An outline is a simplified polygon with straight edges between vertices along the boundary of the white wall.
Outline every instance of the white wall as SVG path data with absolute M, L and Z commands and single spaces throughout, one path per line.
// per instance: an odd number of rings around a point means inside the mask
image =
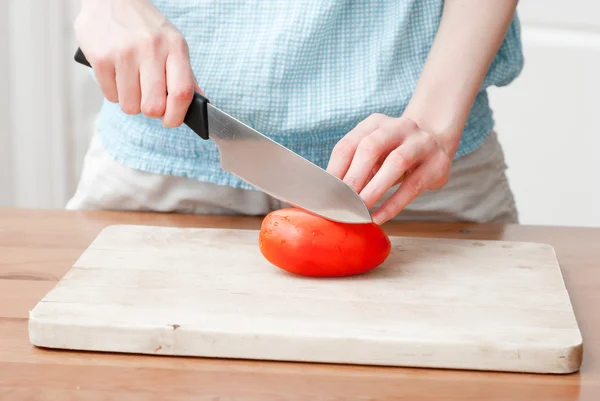
M 521 0 L 519 7 L 522 22 L 526 63 L 524 72 L 511 86 L 490 91 L 498 132 L 506 153 L 511 184 L 514 189 L 522 223 L 600 226 L 600 162 L 596 158 L 600 143 L 600 102 L 596 96 L 600 91 L 600 5 L 596 0 L 563 1 L 559 0 Z M 76 47 L 72 34 L 72 21 L 78 7 L 78 0 L 0 0 L 0 54 L 10 55 L 0 59 L 0 116 L 4 128 L 0 132 L 0 204 L 24 207 L 62 207 L 74 190 L 91 130 L 93 118 L 101 99 L 97 86 L 90 78 L 85 68 L 75 63 L 72 58 Z M 33 147 L 26 144 L 26 140 L 33 140 Z
M 62 208 L 74 190 L 81 166 L 81 161 L 90 135 L 92 119 L 101 99 L 99 89 L 90 78 L 86 68 L 75 63 L 72 58 L 77 47 L 73 37 L 72 21 L 79 6 L 79 0 L 5 0 L 0 3 L 0 49 L 5 56 L 0 59 L 0 100 L 9 102 L 9 108 L 1 108 L 0 115 L 3 126 L 0 138 L 0 168 L 11 174 L 0 174 L 0 205 L 42 208 Z
M 507 158 L 509 179 L 516 196 L 517 204 L 523 224 L 542 224 L 600 226 L 600 162 L 598 158 L 600 146 L 600 99 L 600 3 L 592 0 L 581 0 L 568 2 L 557 0 L 526 0 L 520 2 L 519 8 L 522 22 L 525 66 L 522 74 L 510 87 L 492 90 L 490 95 L 497 122 L 497 127 Z
M 0 205 L 12 204 L 12 195 L 13 191 L 12 184 L 12 178 L 11 137 L 9 128 L 11 115 L 9 89 L 9 68 L 7 56 L 0 58 L 0 120 L 3 124 L 3 128 L 0 131 Z M 8 54 L 9 47 L 8 34 L 9 30 L 8 23 L 8 3 L 4 1 L 0 1 L 0 54 Z

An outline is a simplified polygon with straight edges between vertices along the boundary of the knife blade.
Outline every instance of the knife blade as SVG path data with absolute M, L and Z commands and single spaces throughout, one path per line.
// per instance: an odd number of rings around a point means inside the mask
M 203 140 L 212 140 L 218 148 L 220 159 L 220 168 L 230 173 L 269 195 L 287 204 L 336 222 L 361 224 L 372 222 L 372 218 L 366 205 L 358 193 L 341 180 L 315 164 L 214 106 L 208 99 L 196 92 L 184 118 L 184 123 Z M 79 64 L 92 67 L 79 47 L 74 58 Z

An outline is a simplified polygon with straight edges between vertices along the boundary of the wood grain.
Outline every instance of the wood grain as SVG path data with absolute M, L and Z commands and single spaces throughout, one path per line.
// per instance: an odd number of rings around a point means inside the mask
M 258 230 L 161 227 L 138 225 L 114 225 L 104 229 L 55 288 L 38 303 L 29 316 L 30 340 L 37 346 L 76 350 L 297 361 L 551 373 L 571 373 L 580 367 L 582 339 L 552 246 L 545 244 L 509 241 L 480 241 L 391 236 L 392 252 L 384 264 L 368 274 L 341 279 L 314 279 L 288 274 L 267 263 L 257 247 Z
M 409 399 L 414 400 L 600 400 L 600 315 L 595 309 L 600 303 L 600 246 L 600 229 L 571 227 L 542 227 L 431 223 L 391 223 L 384 226 L 389 234 L 439 238 L 492 239 L 544 242 L 554 246 L 584 340 L 583 361 L 579 372 L 568 375 L 552 375 L 332 365 L 154 356 L 110 354 L 37 349 L 28 342 L 27 313 L 47 292 L 47 288 L 26 284 L 39 281 L 0 279 L 3 286 L 0 295 L 0 399 L 15 400 L 165 400 L 213 399 L 242 400 L 375 400 Z M 29 249 L 38 261 L 27 270 L 38 277 L 62 277 L 101 230 L 111 224 L 149 224 L 158 226 L 259 228 L 261 218 L 242 218 L 227 216 L 195 216 L 142 213 L 92 212 L 73 212 L 45 210 L 0 209 L 0 265 L 5 271 L 18 272 L 27 255 L 4 264 L 9 255 Z M 53 256 L 56 249 L 63 252 L 64 263 L 57 263 Z M 21 299 L 13 306 L 5 306 L 9 299 Z M 17 317 L 7 318 L 5 312 Z

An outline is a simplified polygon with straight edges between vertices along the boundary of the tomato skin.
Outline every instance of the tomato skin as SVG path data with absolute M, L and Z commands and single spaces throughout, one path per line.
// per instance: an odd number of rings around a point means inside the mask
M 259 249 L 263 256 L 274 266 L 295 274 L 314 277 L 341 277 L 361 274 L 376 268 L 385 261 L 391 250 L 391 242 L 381 227 L 374 223 L 360 224 L 351 224 L 334 222 L 297 208 L 286 208 L 270 212 L 263 220 L 259 234 Z

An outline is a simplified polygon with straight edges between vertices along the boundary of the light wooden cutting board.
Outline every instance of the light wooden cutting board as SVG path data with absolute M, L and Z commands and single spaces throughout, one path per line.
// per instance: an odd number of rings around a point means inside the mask
M 582 356 L 582 339 L 553 248 L 544 244 L 514 242 L 392 237 L 392 253 L 384 264 L 368 274 L 340 279 L 315 279 L 292 275 L 269 264 L 260 254 L 255 230 L 181 228 L 119 225 L 104 229 L 62 280 L 30 311 L 29 330 L 31 344 L 43 347 L 114 352 L 402 366 L 549 373 L 569 373 L 579 369 Z

